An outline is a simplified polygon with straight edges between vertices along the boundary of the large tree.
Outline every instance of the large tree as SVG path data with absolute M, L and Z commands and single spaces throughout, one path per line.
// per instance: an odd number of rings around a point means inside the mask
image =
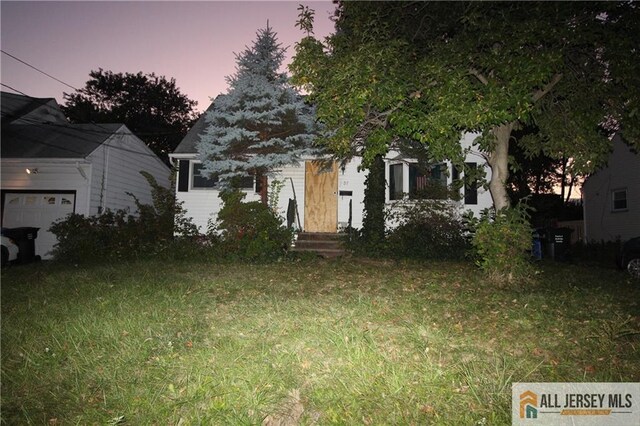
M 611 148 L 610 135 L 619 130 L 630 144 L 640 148 L 639 104 L 640 84 L 638 38 L 640 31 L 639 8 L 632 2 L 339 2 L 336 20 L 337 33 L 325 41 L 317 40 L 309 34 L 296 45 L 297 52 L 292 66 L 295 82 L 309 92 L 317 106 L 318 117 L 333 131 L 323 141 L 339 156 L 362 154 L 366 162 L 409 139 L 422 143 L 430 157 L 462 163 L 459 141 L 462 132 L 480 132 L 478 143 L 493 171 L 489 186 L 497 210 L 510 206 L 506 188 L 512 132 L 526 125 L 535 125 L 539 132 L 517 140 L 523 150 L 532 155 L 540 153 L 556 158 L 572 158 L 573 171 L 587 173 L 605 161 Z M 309 15 L 301 14 L 300 28 L 309 29 Z
M 267 25 L 266 29 L 259 30 L 254 44 L 237 55 L 236 73 L 228 78 L 229 92 L 215 99 L 214 107 L 206 117 L 207 127 L 196 146 L 203 163 L 203 171 L 211 176 L 217 176 L 222 187 L 232 187 L 236 178 L 254 176 L 262 178 L 262 200 L 266 203 L 266 177 L 281 167 L 295 163 L 306 154 L 310 154 L 316 125 L 312 109 L 289 83 L 289 77 L 280 70 L 285 53 L 272 29 Z
M 100 69 L 90 72 L 91 79 L 86 82 L 85 87 L 73 93 L 64 93 L 65 104 L 62 108 L 71 122 L 78 123 L 123 123 L 161 158 L 168 163 L 168 154 L 174 150 L 188 131 L 197 116 L 194 107 L 198 104 L 181 93 L 174 79 L 167 80 L 164 76 L 157 76 L 153 73 L 149 74 L 117 73 Z

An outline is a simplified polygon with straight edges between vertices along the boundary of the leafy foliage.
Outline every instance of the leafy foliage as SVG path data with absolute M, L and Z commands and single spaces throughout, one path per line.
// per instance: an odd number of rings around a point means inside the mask
M 390 256 L 402 258 L 427 259 L 461 259 L 465 257 L 469 248 L 468 242 L 464 235 L 465 228 L 457 212 L 456 207 L 446 202 L 431 200 L 426 200 L 408 204 L 395 218 L 400 224 L 389 232 L 387 249 Z
M 106 211 L 102 215 L 88 216 L 72 214 L 63 219 L 56 221 L 49 230 L 56 235 L 58 241 L 53 250 L 54 258 L 59 261 L 78 262 L 96 262 L 151 257 L 163 255 L 172 256 L 189 255 L 184 251 L 197 233 L 197 228 L 185 214 L 181 204 L 176 202 L 172 189 L 161 187 L 149 173 L 141 172 L 148 182 L 152 190 L 153 205 L 142 204 L 135 198 L 138 210 L 137 215 L 133 215 L 124 210 Z
M 296 163 L 301 156 L 310 153 L 315 130 L 315 121 L 312 109 L 293 88 L 289 83 L 286 74 L 279 72 L 286 51 L 278 43 L 275 33 L 268 27 L 259 31 L 254 45 L 237 56 L 237 73 L 227 79 L 230 87 L 229 92 L 216 98 L 213 110 L 207 113 L 208 126 L 197 145 L 198 152 L 203 164 L 203 171 L 210 175 L 218 175 L 222 188 L 230 188 L 233 178 L 255 175 L 266 176 L 279 167 Z M 263 192 L 268 187 L 263 184 Z M 264 194 L 263 202 L 267 203 Z
M 499 282 L 515 283 L 528 278 L 532 271 L 529 251 L 532 246 L 532 230 L 529 224 L 528 208 L 525 203 L 520 203 L 514 207 L 501 210 L 493 217 L 488 214 L 483 216 L 478 223 L 472 240 L 472 244 L 478 257 L 477 264 L 491 277 Z
M 384 162 L 380 155 L 372 163 L 365 181 L 364 200 L 364 212 L 362 234 L 361 232 L 362 243 L 369 247 L 369 251 L 375 252 L 379 249 L 379 245 L 384 244 L 385 234 L 385 187 L 386 189 Z
M 313 16 L 302 15 L 298 25 L 308 33 L 296 46 L 296 55 L 291 67 L 296 84 L 306 89 L 317 106 L 318 117 L 330 130 L 320 141 L 339 157 L 362 154 L 366 166 L 378 155 L 383 155 L 391 148 L 412 140 L 420 142 L 430 158 L 436 160 L 451 159 L 457 166 L 462 162 L 459 141 L 462 132 L 480 132 L 479 148 L 485 152 L 492 171 L 489 187 L 497 210 L 510 205 L 506 189 L 511 132 L 534 122 L 540 132 L 520 141 L 524 149 L 532 154 L 541 152 L 554 158 L 573 157 L 573 172 L 588 173 L 605 161 L 611 148 L 609 135 L 620 130 L 631 145 L 640 146 L 640 127 L 634 118 L 639 112 L 640 82 L 636 68 L 640 58 L 635 35 L 640 32 L 639 7 L 633 2 L 341 2 L 337 13 L 336 34 L 324 42 L 311 37 L 308 25 Z
M 101 69 L 89 72 L 91 79 L 86 82 L 85 87 L 74 93 L 64 93 L 65 104 L 62 109 L 71 122 L 78 123 L 123 123 L 162 159 L 167 162 L 169 153 L 174 151 L 197 117 L 194 107 L 198 104 L 181 93 L 174 79 L 167 80 L 164 76 L 157 76 L 153 73 L 149 74 L 117 73 Z
M 246 203 L 242 201 L 246 194 L 236 190 L 221 191 L 220 195 L 224 204 L 218 215 L 218 222 L 209 234 L 219 234 L 220 243 L 219 251 L 223 256 L 255 261 L 273 260 L 282 257 L 291 244 L 293 236 L 292 231 L 285 227 L 281 218 L 268 206 L 260 202 L 255 201 Z

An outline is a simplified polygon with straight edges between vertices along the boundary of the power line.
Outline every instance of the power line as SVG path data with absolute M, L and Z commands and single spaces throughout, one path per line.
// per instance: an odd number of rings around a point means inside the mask
M 75 125 L 71 123 L 65 124 L 61 123 L 45 122 L 40 121 L 30 118 L 22 117 L 22 121 L 28 123 L 28 125 L 43 126 L 47 126 L 64 131 L 76 133 L 74 137 L 92 144 L 102 145 L 110 136 L 132 136 L 141 139 L 130 131 L 119 132 L 108 129 L 99 124 L 93 123 L 86 123 L 95 126 L 103 130 L 98 130 L 86 128 L 79 128 Z M 142 141 L 144 146 L 152 151 L 149 153 L 142 152 L 135 150 L 111 145 L 107 145 L 109 148 L 117 150 L 155 158 L 161 161 L 163 160 L 147 145 Z M 44 141 L 34 139 L 21 134 L 20 137 L 27 139 L 34 143 L 57 148 L 78 154 L 84 154 L 80 152 L 72 150 L 67 147 L 51 144 Z M 88 138 L 89 134 L 104 135 L 106 139 L 100 142 Z M 5 127 L 3 124 L 3 132 L 13 130 L 13 125 L 9 124 Z M 3 114 L 4 117 L 17 118 L 21 118 L 14 115 L 7 114 Z M 20 93 L 23 93 L 6 85 L 1 84 Z M 123 126 L 127 126 L 121 123 L 114 123 Z
M 30 97 L 30 96 L 6 84 L 2 83 L 0 83 L 0 85 L 1 85 L 7 88 L 25 96 Z
M 74 128 L 73 122 L 68 124 L 38 121 L 32 118 L 21 117 L 10 114 L 2 114 L 3 117 L 14 118 L 22 118 L 22 121 L 35 125 L 43 125 L 57 127 L 61 129 L 71 130 L 85 135 L 93 133 L 93 134 L 111 136 L 120 135 L 133 136 L 141 140 L 146 148 L 150 149 L 152 153 L 145 153 L 135 150 L 109 145 L 109 148 L 156 158 L 164 163 L 160 156 L 153 151 L 139 136 L 166 136 L 179 135 L 179 132 L 142 132 L 135 134 L 127 127 L 127 131 L 117 133 L 105 127 L 100 123 L 87 123 L 95 126 L 101 130 L 82 128 L 84 129 Z M 46 98 L 43 99 L 37 98 L 28 95 L 23 92 L 1 82 L 0 84 L 31 99 L 38 101 L 41 105 L 45 105 L 50 100 Z M 47 146 L 51 144 L 41 141 L 37 141 L 30 138 L 32 142 L 41 144 Z M 79 138 L 88 142 L 94 143 L 96 142 L 85 137 Z M 125 126 L 124 123 L 113 123 L 116 124 L 121 124 Z
M 52 79 L 77 91 L 80 90 L 73 86 L 59 79 L 36 67 L 17 57 L 5 51 L 0 49 L 0 51 L 4 54 L 25 65 L 39 72 Z
M 38 122 L 37 125 L 46 125 L 55 126 L 63 130 L 67 130 L 68 132 L 77 133 L 73 135 L 76 138 L 94 145 L 97 147 L 106 143 L 107 140 L 112 136 L 121 138 L 124 136 L 137 136 L 131 133 L 114 131 L 109 133 L 100 131 L 101 132 L 93 131 L 90 129 L 83 129 L 75 128 L 73 124 L 67 126 L 60 124 Z M 64 146 L 53 144 L 37 139 L 32 138 L 20 133 L 18 137 L 28 140 L 32 143 L 55 148 L 81 155 L 90 154 L 76 151 Z M 163 161 L 159 156 L 152 151 L 149 153 L 108 144 L 106 146 L 111 149 L 155 158 L 160 161 Z M 91 133 L 106 134 L 104 140 L 100 141 L 89 139 L 87 133 Z M 150 149 L 147 145 L 143 143 L 144 146 Z M 11 127 L 9 127 L 7 131 L 11 131 Z

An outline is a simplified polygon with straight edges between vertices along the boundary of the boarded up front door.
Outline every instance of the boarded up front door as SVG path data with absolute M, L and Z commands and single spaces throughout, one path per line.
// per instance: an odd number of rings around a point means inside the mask
M 322 164 L 315 162 L 307 161 L 305 165 L 305 231 L 310 232 L 337 232 L 337 195 L 338 169 L 335 163 L 332 164 L 331 170 L 324 170 Z

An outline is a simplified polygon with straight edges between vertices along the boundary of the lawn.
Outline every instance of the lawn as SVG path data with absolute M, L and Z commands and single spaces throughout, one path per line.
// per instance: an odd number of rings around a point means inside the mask
M 43 264 L 10 268 L 2 273 L 2 419 L 4 424 L 268 424 L 510 424 L 511 383 L 517 381 L 640 381 L 640 285 L 618 271 L 573 265 L 541 264 L 534 284 L 521 288 L 500 288 L 483 281 L 477 269 L 466 263 L 413 263 L 350 259 L 285 262 L 267 265 L 143 262 L 122 265 L 83 267 Z

